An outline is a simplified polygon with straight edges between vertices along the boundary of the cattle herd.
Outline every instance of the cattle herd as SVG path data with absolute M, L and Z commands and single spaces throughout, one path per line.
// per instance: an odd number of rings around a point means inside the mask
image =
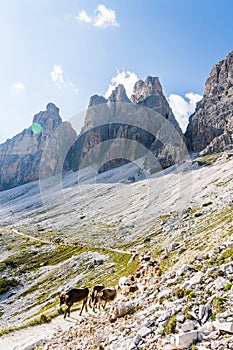
M 66 319 L 66 315 L 70 316 L 70 309 L 73 304 L 77 302 L 83 301 L 82 307 L 80 313 L 81 316 L 84 307 L 84 305 L 87 312 L 87 304 L 89 293 L 89 289 L 87 288 L 72 288 L 67 291 L 67 292 L 60 294 L 60 306 L 66 303 L 67 307 L 64 316 Z M 93 308 L 93 311 L 95 311 L 96 305 L 100 307 L 101 303 L 104 309 L 105 307 L 107 302 L 115 299 L 117 294 L 117 291 L 115 287 L 109 288 L 105 288 L 104 284 L 100 284 L 93 287 L 90 295 L 89 304 L 89 306 Z
M 127 277 L 121 277 L 119 280 L 118 287 L 107 287 L 103 284 L 99 284 L 94 286 L 90 292 L 87 287 L 83 288 L 72 288 L 65 292 L 60 294 L 60 306 L 66 303 L 67 307 L 64 316 L 65 319 L 68 314 L 68 318 L 70 315 L 70 308 L 74 303 L 82 301 L 82 307 L 80 313 L 81 316 L 84 306 L 87 312 L 88 297 L 89 299 L 89 306 L 95 312 L 97 305 L 99 309 L 102 304 L 103 310 L 108 302 L 112 301 L 116 298 L 117 294 L 117 289 L 121 289 L 122 291 L 125 287 L 129 293 L 135 292 L 138 288 L 138 284 L 136 282 L 139 278 L 143 278 L 145 284 L 154 274 L 159 275 L 161 274 L 161 270 L 160 270 L 156 261 L 151 261 L 150 256 L 144 256 L 141 260 L 141 266 L 137 270 L 134 275 Z

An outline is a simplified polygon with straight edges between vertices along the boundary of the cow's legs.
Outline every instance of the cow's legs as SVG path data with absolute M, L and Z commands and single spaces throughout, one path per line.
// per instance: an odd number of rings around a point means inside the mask
M 85 304 L 86 306 L 86 310 L 87 310 L 87 307 L 86 302 L 87 304 L 87 299 L 86 297 L 83 301 L 82 307 L 80 312 L 80 316 L 81 316 L 84 306 Z
M 85 309 L 87 313 L 88 311 L 88 305 L 87 307 L 88 296 L 85 300 Z
M 66 310 L 64 316 L 65 319 L 66 317 L 67 313 L 69 318 L 70 314 L 70 307 L 72 306 L 69 305 Z

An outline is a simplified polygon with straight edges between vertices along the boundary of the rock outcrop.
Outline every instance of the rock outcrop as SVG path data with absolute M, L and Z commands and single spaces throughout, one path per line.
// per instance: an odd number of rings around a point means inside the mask
M 0 166 L 1 170 L 0 177 L 0 190 L 4 190 L 36 180 L 40 177 L 45 177 L 55 175 L 58 169 L 62 167 L 68 167 L 67 163 L 64 163 L 65 153 L 72 143 L 76 138 L 76 134 L 69 122 L 63 122 L 59 114 L 59 110 L 53 103 L 49 103 L 46 108 L 46 111 L 42 111 L 34 116 L 32 125 L 11 139 L 0 145 Z
M 186 137 L 188 146 L 191 151 L 202 151 L 202 155 L 223 151 L 228 148 L 232 148 L 233 140 L 233 51 L 228 54 L 224 60 L 213 66 L 209 77 L 206 82 L 204 96 L 202 100 L 198 103 L 194 114 L 190 118 L 188 127 L 185 135 Z
M 72 170 L 76 170 L 91 164 L 95 163 L 99 172 L 105 171 L 117 166 L 130 162 L 145 156 L 145 164 L 147 168 L 157 168 L 160 170 L 174 164 L 182 159 L 184 155 L 184 145 L 182 132 L 164 95 L 158 78 L 148 76 L 144 82 L 140 79 L 135 85 L 134 92 L 130 100 L 127 96 L 124 86 L 120 84 L 107 99 L 101 96 L 95 95 L 91 98 L 87 111 L 83 128 L 81 134 L 68 154 L 68 161 Z M 153 162 L 157 164 L 152 165 Z

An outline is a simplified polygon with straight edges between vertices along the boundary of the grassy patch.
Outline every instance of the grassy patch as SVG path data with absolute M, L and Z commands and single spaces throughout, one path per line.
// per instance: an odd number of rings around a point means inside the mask
M 233 248 L 230 248 L 225 251 L 219 256 L 220 255 L 217 255 L 211 259 L 210 260 L 208 263 L 208 266 L 219 266 L 227 263 L 233 260 Z M 216 277 L 218 277 L 217 275 Z
M 14 287 L 20 284 L 19 283 L 16 279 L 14 279 L 0 278 L 0 295 L 1 295 L 7 292 L 11 287 Z
M 2 262 L 0 264 L 0 271 L 3 271 L 8 268 L 17 269 L 19 274 L 30 272 L 43 266 L 48 265 L 55 265 L 66 260 L 72 256 L 80 252 L 84 248 L 71 246 L 55 245 L 50 251 L 36 250 L 32 251 L 29 249 L 24 248 L 24 249 L 13 254 Z M 47 245 L 44 246 L 47 247 Z
M 197 158 L 196 160 L 198 164 L 198 165 L 202 166 L 203 165 L 212 165 L 221 155 L 221 153 L 214 153 L 216 154 L 212 154 Z

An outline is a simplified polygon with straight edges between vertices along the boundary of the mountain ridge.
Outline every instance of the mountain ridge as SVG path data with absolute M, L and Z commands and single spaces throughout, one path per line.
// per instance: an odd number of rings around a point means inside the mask
M 70 170 L 75 171 L 92 163 L 96 163 L 96 173 L 106 171 L 129 162 L 133 162 L 140 158 L 145 157 L 142 171 L 150 170 L 155 172 L 181 162 L 188 156 L 188 152 L 195 152 L 203 155 L 232 150 L 233 140 L 233 52 L 230 52 L 223 60 L 213 66 L 209 78 L 207 79 L 203 99 L 197 103 L 195 112 L 190 116 L 186 132 L 183 134 L 164 94 L 158 77 L 149 76 L 144 80 L 140 80 L 135 83 L 133 94 L 130 98 L 126 95 L 125 87 L 121 84 L 115 88 L 107 99 L 103 96 L 93 95 L 90 99 L 81 133 L 77 136 L 69 122 L 63 122 L 59 114 L 59 109 L 52 103 L 47 104 L 46 111 L 34 115 L 32 126 L 0 145 L 0 191 L 14 187 L 41 178 L 62 174 L 62 172 Z

